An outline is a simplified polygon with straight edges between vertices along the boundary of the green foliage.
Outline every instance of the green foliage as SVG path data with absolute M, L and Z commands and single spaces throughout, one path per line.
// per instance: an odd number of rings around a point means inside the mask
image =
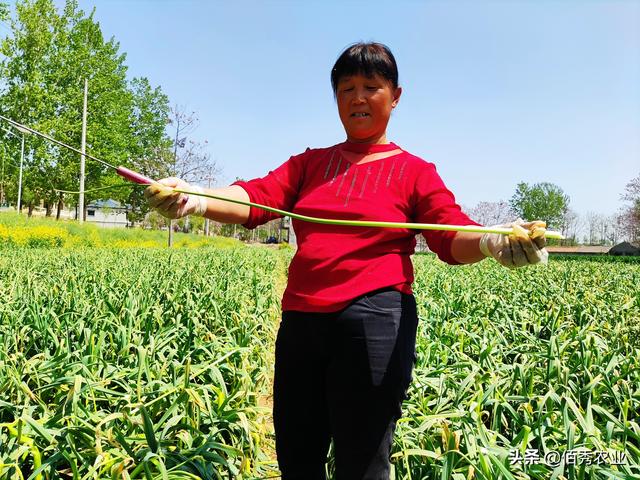
M 8 20 L 9 14 L 9 7 L 7 3 L 5 2 L 0 2 L 0 21 L 6 21 L 7 18 Z
M 625 263 L 640 264 L 640 256 L 620 256 L 604 254 L 598 255 L 581 255 L 555 254 L 551 253 L 550 256 L 554 262 L 589 262 L 612 263 Z
M 261 417 L 260 398 L 268 394 L 279 294 L 291 251 L 248 248 L 229 251 L 203 250 L 45 250 L 9 251 L 0 256 L 0 392 L 0 476 L 10 478 L 20 469 L 25 478 L 41 463 L 43 478 L 56 478 L 74 470 L 77 477 L 118 478 L 167 478 L 252 478 L 274 475 L 275 462 L 264 455 L 271 433 Z M 509 270 L 489 261 L 453 269 L 428 255 L 415 256 L 416 278 L 414 286 L 420 319 L 413 381 L 399 422 L 391 457 L 395 478 L 406 480 L 456 479 L 512 480 L 636 478 L 640 472 L 640 299 L 636 286 L 640 280 L 640 264 L 550 260 L 549 266 Z M 626 453 L 624 465 L 511 464 L 508 453 L 528 449 L 538 452 L 576 450 Z
M 59 12 L 52 0 L 21 0 L 16 3 L 15 17 L 10 20 L 11 33 L 0 44 L 0 52 L 4 57 L 0 63 L 3 82 L 0 93 L 1 113 L 50 135 L 65 143 L 80 148 L 81 140 L 84 82 L 88 79 L 87 151 L 110 163 L 130 166 L 154 175 L 167 170 L 166 160 L 170 142 L 164 130 L 168 121 L 169 101 L 159 87 L 153 89 L 146 78 L 133 79 L 130 84 L 126 78 L 125 56 L 114 38 L 105 39 L 93 13 L 85 15 L 74 0 L 67 0 Z M 32 204 L 44 200 L 49 206 L 60 201 L 76 202 L 77 196 L 58 193 L 56 189 L 77 190 L 79 178 L 79 155 L 34 136 L 27 136 L 24 182 L 25 204 Z M 85 206 L 93 200 L 109 198 L 133 205 L 130 221 L 139 221 L 144 215 L 146 206 L 139 191 L 111 190 L 85 194 Z M 115 173 L 97 162 L 87 161 L 85 168 L 85 189 L 92 190 L 120 182 Z M 17 184 L 17 168 L 9 171 L 11 184 Z M 0 132 L 0 139 L 7 135 Z
M 268 468 L 276 464 L 263 453 L 271 432 L 261 419 L 260 398 L 268 393 L 279 296 L 291 250 L 244 248 L 229 250 L 105 249 L 3 251 L 0 260 L 0 433 L 0 477 L 31 476 L 36 465 L 41 463 L 43 478 L 66 476 L 106 478 L 167 478 L 251 478 L 274 475 Z M 414 286 L 420 319 L 413 379 L 391 452 L 395 479 L 515 479 L 519 480 L 637 478 L 640 473 L 640 300 L 640 264 L 551 259 L 548 266 L 509 270 L 489 261 L 453 268 L 440 262 L 432 255 L 415 255 L 416 279 Z M 627 456 L 623 465 L 511 464 L 508 453 L 527 449 L 539 452 L 575 450 L 622 452 Z M 13 229 L 28 220 L 14 215 Z
M 393 454 L 395 479 L 433 480 L 438 479 L 574 479 L 637 478 L 640 473 L 640 350 L 638 320 L 640 316 L 640 264 L 603 263 L 587 261 L 550 262 L 548 266 L 509 270 L 489 261 L 453 269 L 426 255 L 416 257 L 416 280 L 414 285 L 420 318 L 417 348 L 417 362 L 403 417 L 399 420 Z M 626 453 L 624 465 L 571 465 L 567 462 L 555 467 L 543 464 L 544 453 L 551 451 L 581 450 Z M 527 448 L 541 454 L 538 464 L 510 463 L 509 453 L 516 450 L 523 454 Z
M 128 148 L 130 155 L 128 162 L 134 170 L 152 178 L 162 178 L 167 176 L 170 162 L 168 157 L 171 144 L 170 140 L 166 134 L 166 126 L 169 121 L 169 100 L 159 87 L 153 89 L 147 78 L 135 78 L 131 83 L 132 103 L 133 107 L 130 128 L 130 138 L 131 142 Z M 128 197 L 123 201 L 133 208 L 127 214 L 129 221 L 134 222 L 141 221 L 149 211 L 148 203 L 144 200 L 143 191 L 139 189 L 135 189 L 128 192 Z
M 82 249 L 62 251 L 42 250 L 7 252 L 0 256 L 0 405 L 0 478 L 64 478 L 110 478 L 253 478 L 273 474 L 273 464 L 263 452 L 268 433 L 261 401 L 268 394 L 273 342 L 279 309 L 279 294 L 271 280 L 273 274 L 284 275 L 284 266 L 275 252 L 264 250 L 162 250 Z M 40 477 L 33 473 L 41 465 Z
M 517 185 L 516 191 L 510 201 L 511 208 L 522 218 L 528 221 L 541 220 L 546 221 L 548 229 L 561 229 L 568 210 L 569 200 L 569 196 L 564 193 L 561 188 L 551 183 L 544 182 L 535 184 L 531 186 L 523 182 Z

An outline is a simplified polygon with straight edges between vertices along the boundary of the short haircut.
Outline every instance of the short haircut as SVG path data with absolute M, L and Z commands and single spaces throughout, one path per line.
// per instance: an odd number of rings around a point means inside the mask
M 394 88 L 398 88 L 398 71 L 396 61 L 393 55 L 388 47 L 380 43 L 370 42 L 360 42 L 352 45 L 343 51 L 337 60 L 331 72 L 331 82 L 334 95 L 337 95 L 337 87 L 340 80 L 344 77 L 361 74 L 367 77 L 372 77 L 376 74 L 389 82 Z

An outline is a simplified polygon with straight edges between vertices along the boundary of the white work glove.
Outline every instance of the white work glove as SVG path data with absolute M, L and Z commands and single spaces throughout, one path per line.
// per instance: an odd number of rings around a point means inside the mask
M 171 219 L 175 219 L 190 215 L 203 215 L 207 209 L 207 198 L 197 195 L 192 195 L 175 192 L 171 189 L 174 188 L 201 193 L 205 192 L 198 186 L 193 186 L 182 180 L 174 177 L 170 177 L 158 181 L 158 183 L 150 185 L 144 190 L 144 195 L 151 207 L 155 209 L 162 215 Z
M 494 226 L 498 228 L 514 228 L 514 234 L 508 235 L 486 233 L 480 239 L 480 249 L 485 256 L 492 257 L 501 264 L 510 268 L 514 268 L 539 263 L 546 264 L 548 260 L 548 253 L 545 248 L 546 240 L 544 235 L 546 230 L 546 222 L 538 221 L 525 223 L 521 218 L 512 223 Z

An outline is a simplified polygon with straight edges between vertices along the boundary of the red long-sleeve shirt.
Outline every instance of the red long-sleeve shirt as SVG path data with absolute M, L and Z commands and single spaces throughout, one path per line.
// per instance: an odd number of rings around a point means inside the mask
M 309 216 L 338 219 L 469 225 L 479 225 L 462 212 L 453 195 L 444 184 L 433 165 L 401 149 L 396 144 L 374 145 L 347 142 L 327 148 L 312 149 L 295 156 L 261 179 L 234 182 L 245 189 L 253 202 Z M 390 286 L 409 294 L 414 276 L 410 256 L 415 252 L 415 234 L 423 233 L 429 247 L 442 260 L 451 264 L 458 264 L 451 254 L 451 243 L 455 232 L 325 225 L 292 220 L 299 247 L 289 267 L 288 283 L 282 301 L 283 310 L 326 312 L 341 310 L 358 296 L 377 289 Z M 363 153 L 389 152 L 398 149 L 400 154 L 366 163 L 352 164 L 340 154 L 341 150 Z M 247 228 L 253 228 L 279 216 L 251 206 L 249 220 L 243 225 Z

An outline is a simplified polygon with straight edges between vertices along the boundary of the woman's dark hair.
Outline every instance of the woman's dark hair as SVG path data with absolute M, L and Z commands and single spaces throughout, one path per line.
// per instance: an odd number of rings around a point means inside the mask
M 382 44 L 373 42 L 360 42 L 352 45 L 342 52 L 335 64 L 331 72 L 331 82 L 334 94 L 337 95 L 337 85 L 341 78 L 358 74 L 361 74 L 367 77 L 372 77 L 377 74 L 384 79 L 390 82 L 394 88 L 398 88 L 398 71 L 395 59 L 388 47 Z

